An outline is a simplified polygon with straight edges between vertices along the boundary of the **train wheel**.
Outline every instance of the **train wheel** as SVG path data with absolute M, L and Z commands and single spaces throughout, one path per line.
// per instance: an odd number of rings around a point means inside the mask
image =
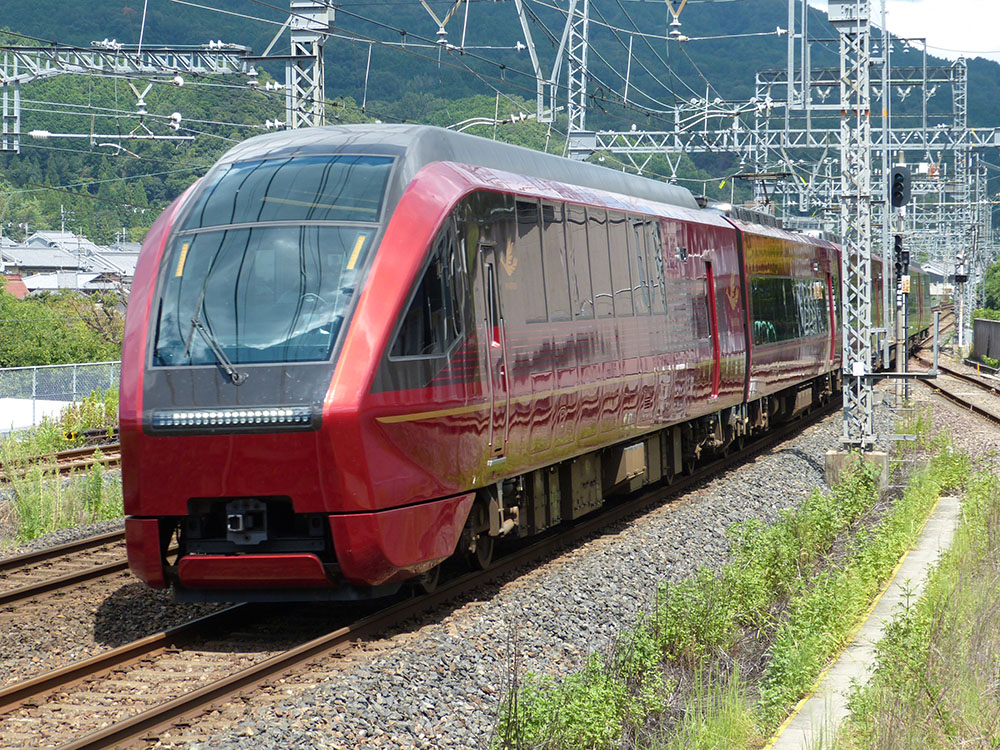
M 468 558 L 471 566 L 478 570 L 485 570 L 491 565 L 493 558 L 495 543 L 495 538 L 484 531 L 477 536 L 469 552 Z
M 440 579 L 442 565 L 439 564 L 414 579 L 414 585 L 418 593 L 430 594 L 437 590 Z

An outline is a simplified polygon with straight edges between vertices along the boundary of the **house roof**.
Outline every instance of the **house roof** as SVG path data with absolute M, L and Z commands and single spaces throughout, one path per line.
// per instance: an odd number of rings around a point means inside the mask
M 102 248 L 86 238 L 71 232 L 59 231 L 38 231 L 27 238 L 24 244 L 33 247 L 45 246 L 52 247 L 57 247 L 76 254 L 90 254 L 94 252 L 99 252 Z
M 89 272 L 59 271 L 61 272 L 33 274 L 24 278 L 23 283 L 30 292 L 41 291 L 69 290 L 89 292 L 113 288 L 115 283 L 107 279 L 100 273 Z
M 20 274 L 12 273 L 3 275 L 6 280 L 4 291 L 19 299 L 23 299 L 29 292 Z
M 19 245 L 19 246 L 3 248 L 0 252 L 6 262 L 22 268 L 39 269 L 76 269 L 86 267 L 78 256 L 57 247 Z

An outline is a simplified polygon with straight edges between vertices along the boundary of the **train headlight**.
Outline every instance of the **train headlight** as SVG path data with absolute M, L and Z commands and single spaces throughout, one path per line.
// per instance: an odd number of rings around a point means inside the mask
M 311 406 L 288 406 L 256 409 L 204 409 L 196 411 L 178 410 L 154 410 L 151 424 L 153 431 L 177 431 L 192 432 L 204 427 L 210 429 L 224 427 L 254 430 L 280 428 L 307 429 L 312 426 L 314 414 Z

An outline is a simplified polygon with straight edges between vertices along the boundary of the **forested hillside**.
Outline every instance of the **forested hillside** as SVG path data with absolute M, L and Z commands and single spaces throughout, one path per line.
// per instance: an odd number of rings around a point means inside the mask
M 147 127 L 166 135 L 166 117 L 176 111 L 184 116 L 179 134 L 196 136 L 192 143 L 121 142 L 122 149 L 109 140 L 23 139 L 21 155 L 0 155 L 0 218 L 5 232 L 16 236 L 28 229 L 55 227 L 66 216 L 66 227 L 108 242 L 123 228 L 138 239 L 161 209 L 233 143 L 263 131 L 265 121 L 283 118 L 283 92 L 247 89 L 244 79 L 188 79 L 182 89 L 159 82 L 145 98 L 148 116 L 142 124 L 135 118 L 137 81 L 62 76 L 22 87 L 23 132 L 41 128 L 55 133 L 120 134 Z M 512 2 L 470 0 L 448 24 L 447 42 L 458 45 L 465 33 L 465 55 L 435 46 L 437 25 L 416 0 L 347 1 L 336 6 L 334 34 L 326 44 L 326 88 L 331 122 L 415 121 L 447 126 L 475 116 L 492 118 L 497 110 L 496 90 L 500 90 L 499 117 L 534 111 L 534 88 L 527 51 L 515 48 L 523 38 Z M 683 14 L 683 32 L 692 39 L 683 45 L 635 35 L 627 103 L 621 101 L 628 62 L 626 30 L 640 29 L 651 34 L 666 34 L 668 18 L 663 4 L 610 0 L 592 3 L 589 128 L 672 128 L 672 119 L 663 113 L 677 101 L 698 97 L 745 100 L 753 95 L 753 71 L 784 66 L 787 40 L 775 34 L 731 37 L 788 25 L 786 0 L 691 4 Z M 5 44 L 38 44 L 40 39 L 85 46 L 98 39 L 138 42 L 143 4 L 135 0 L 4 0 L 1 21 L 10 33 L 3 36 Z M 287 3 L 258 0 L 213 0 L 214 11 L 187 1 L 149 0 L 143 44 L 205 44 L 209 39 L 245 44 L 262 53 L 287 17 Z M 1000 66 L 982 59 L 970 62 L 970 123 L 1000 125 Z M 729 155 L 708 156 L 684 163 L 681 172 L 693 189 L 720 195 L 719 178 L 738 170 Z M 497 128 L 497 137 L 558 152 L 564 147 L 565 121 L 557 121 L 552 131 L 530 120 Z M 548 2 L 532 2 L 526 6 L 536 20 L 532 30 L 543 65 L 552 59 L 562 27 L 559 15 Z M 836 65 L 836 44 L 816 46 L 813 65 Z M 811 35 L 833 37 L 823 14 L 814 10 L 810 20 Z M 262 79 L 284 80 L 282 63 L 262 65 Z M 917 54 L 895 57 L 899 64 L 919 64 Z M 287 34 L 276 43 L 273 54 L 287 53 Z M 430 5 L 440 17 L 452 6 L 436 1 Z M 664 171 L 661 161 L 647 164 L 648 175 Z M 492 127 L 471 132 L 493 135 Z M 610 158 L 605 166 L 622 167 Z

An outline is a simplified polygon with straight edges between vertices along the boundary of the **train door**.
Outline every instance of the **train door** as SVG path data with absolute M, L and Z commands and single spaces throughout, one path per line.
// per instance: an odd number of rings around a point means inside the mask
M 705 261 L 707 294 L 708 294 L 709 322 L 712 347 L 712 371 L 711 384 L 712 388 L 710 398 L 717 398 L 719 394 L 721 372 L 720 337 L 719 322 L 717 312 L 715 278 L 713 266 L 711 261 Z
M 505 459 L 509 432 L 510 393 L 509 386 L 506 333 L 497 275 L 497 270 L 502 259 L 498 255 L 497 246 L 493 243 L 480 243 L 481 276 L 486 310 L 483 322 L 491 406 L 491 417 L 489 423 L 489 441 L 491 453 L 490 463 L 496 463 Z
M 831 363 L 835 361 L 836 353 L 836 340 L 837 334 L 836 315 L 834 306 L 835 304 L 835 299 L 832 274 L 826 273 L 826 279 L 828 306 L 830 341 L 830 352 L 829 357 Z

